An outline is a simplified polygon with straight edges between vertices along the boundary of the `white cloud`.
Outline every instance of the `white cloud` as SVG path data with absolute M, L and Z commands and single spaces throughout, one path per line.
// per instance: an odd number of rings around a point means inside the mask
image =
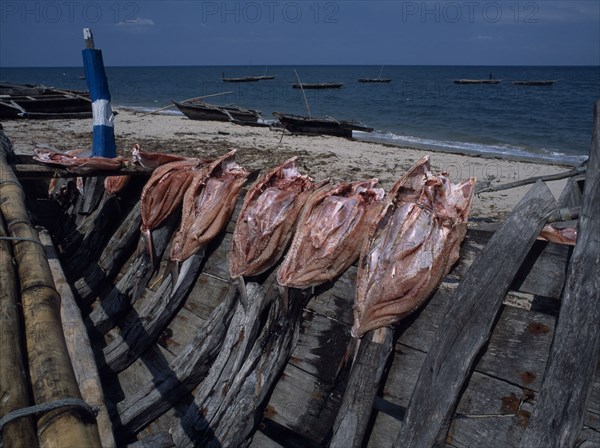
M 116 26 L 123 27 L 135 27 L 154 26 L 154 22 L 152 19 L 140 18 L 134 18 L 136 19 L 131 19 L 123 21 L 116 23 Z

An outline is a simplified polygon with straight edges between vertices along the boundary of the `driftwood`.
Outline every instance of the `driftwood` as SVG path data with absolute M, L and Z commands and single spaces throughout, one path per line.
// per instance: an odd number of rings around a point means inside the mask
M 480 186 L 478 185 L 475 190 L 475 194 L 490 192 L 495 192 L 527 185 L 533 184 L 538 181 L 542 181 L 544 182 L 564 179 L 580 175 L 586 172 L 586 166 L 578 167 L 566 172 L 553 174 L 550 175 L 538 176 L 533 177 L 495 186 L 488 184 L 490 183 L 485 182 Z
M 80 301 L 84 304 L 90 304 L 96 297 L 98 288 L 107 280 L 112 280 L 121 268 L 136 241 L 138 240 L 140 233 L 141 218 L 140 211 L 140 202 L 138 202 L 126 217 L 110 239 L 101 254 L 97 262 L 94 263 L 85 270 L 79 279 L 74 282 L 74 286 L 77 292 Z
M 80 173 L 72 172 L 64 168 L 39 163 L 30 156 L 23 155 L 19 155 L 19 161 L 13 165 L 13 170 L 19 179 L 64 178 L 85 177 L 128 175 L 147 175 L 151 174 L 152 170 L 137 165 L 129 164 L 120 168 L 112 170 L 99 170 Z
M 260 291 L 259 285 L 250 283 L 248 288 L 249 307 L 245 317 L 239 314 L 241 326 L 236 326 L 234 319 L 230 325 L 222 352 L 228 344 L 232 344 L 231 357 L 227 356 L 215 361 L 208 376 L 197 391 L 196 398 L 181 421 L 180 425 L 173 431 L 173 440 L 178 447 L 189 447 L 193 446 L 216 447 L 225 446 L 232 447 L 243 446 L 259 422 L 263 408 L 278 376 L 288 360 L 297 340 L 300 318 L 303 308 L 310 297 L 307 291 L 295 290 L 284 291 L 291 297 L 285 298 L 271 288 L 266 293 Z M 267 320 L 261 321 L 259 310 L 263 309 Z M 244 307 L 238 303 L 238 310 Z
M 101 442 L 104 448 L 116 447 L 110 419 L 104 400 L 102 385 L 88 335 L 80 312 L 69 284 L 66 279 L 51 238 L 47 230 L 43 229 L 39 232 L 41 242 L 44 246 L 57 291 L 61 298 L 61 319 L 67 347 L 83 400 L 90 405 L 98 409 L 98 414 L 96 419 Z
M 420 371 L 419 377 L 407 409 L 403 427 L 394 446 L 410 447 L 415 446 L 432 446 L 436 443 L 443 443 L 462 388 L 469 375 L 473 362 L 488 338 L 504 297 L 514 276 L 550 213 L 555 207 L 553 196 L 545 184 L 540 181 L 530 190 L 496 232 L 477 261 L 467 273 L 458 287 L 446 311 L 445 324 L 440 327 Z
M 130 309 L 133 304 L 141 295 L 153 274 L 159 261 L 169 242 L 172 234 L 180 219 L 174 212 L 159 228 L 152 230 L 152 238 L 156 255 L 153 262 L 145 249 L 146 245 L 143 237 L 140 238 L 138 245 L 138 253 L 126 272 L 107 295 L 101 301 L 99 305 L 90 313 L 89 318 L 96 330 L 104 334 L 116 325 L 117 320 Z
M 154 379 L 151 383 L 142 384 L 136 392 L 118 405 L 118 410 L 120 425 L 119 430 L 132 435 L 172 407 L 176 403 L 193 390 L 206 376 L 214 360 L 221 350 L 226 332 L 235 310 L 237 299 L 237 292 L 234 287 L 230 287 L 229 293 L 223 302 L 214 310 L 209 318 L 191 342 L 185 346 L 169 366 L 169 371 L 159 378 Z
M 28 389 L 28 381 L 24 366 L 25 348 L 21 338 L 21 321 L 19 307 L 19 300 L 10 242 L 0 239 L 0 303 L 0 398 L 0 418 L 11 412 L 31 405 Z M 15 420 L 7 424 L 0 435 L 2 447 L 27 448 L 37 446 L 37 438 L 32 419 L 28 417 Z M 0 213 L 0 238 L 8 236 L 5 229 L 2 215 Z
M 21 239 L 13 244 L 15 259 L 17 263 L 20 282 L 28 357 L 28 362 L 34 402 L 40 404 L 68 398 L 82 399 L 81 397 L 64 338 L 60 317 L 60 297 L 54 288 L 52 277 L 44 251 L 37 235 L 31 224 L 25 204 L 25 194 L 15 175 L 3 156 L 0 156 L 0 208 L 5 218 L 10 236 Z M 56 446 L 59 436 L 61 444 L 71 446 L 100 446 L 97 424 L 88 422 L 79 412 L 71 412 L 61 408 L 41 415 L 37 418 L 38 437 L 41 446 Z
M 600 118 L 600 101 L 596 101 L 593 134 L 578 231 L 578 237 L 568 270 L 565 287 L 561 299 L 561 308 L 546 372 L 538 399 L 520 447 L 574 447 L 584 419 L 584 413 L 594 374 L 600 355 L 600 282 L 600 243 L 599 239 L 600 219 Z
M 330 443 L 330 448 L 338 448 L 361 447 L 368 426 L 375 397 L 380 387 L 380 383 L 389 357 L 393 350 L 393 330 L 389 326 L 375 330 L 370 331 L 360 340 L 358 350 L 348 383 L 347 388 L 333 428 L 333 437 Z
M 185 260 L 182 264 L 176 284 L 173 286 L 173 277 L 167 273 L 156 293 L 146 293 L 145 302 L 139 311 L 135 310 L 130 313 L 131 317 L 125 320 L 130 324 L 121 330 L 104 350 L 105 361 L 109 368 L 116 372 L 124 370 L 144 352 L 156 339 L 180 308 L 182 302 L 186 297 L 198 276 L 204 257 L 203 250 Z

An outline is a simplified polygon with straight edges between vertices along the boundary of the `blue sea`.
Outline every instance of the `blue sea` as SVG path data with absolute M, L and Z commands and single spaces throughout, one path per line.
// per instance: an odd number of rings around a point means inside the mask
M 342 120 L 357 120 L 375 129 L 373 133 L 355 133 L 355 138 L 423 148 L 454 150 L 466 152 L 537 158 L 576 164 L 582 162 L 588 154 L 591 140 L 594 102 L 600 98 L 600 67 L 442 66 L 384 66 L 381 77 L 393 79 L 390 83 L 358 83 L 358 78 L 377 78 L 381 72 L 381 66 L 203 66 L 197 67 L 106 67 L 114 108 L 121 106 L 148 111 L 169 105 L 171 100 L 181 100 L 219 93 L 224 94 L 205 99 L 215 104 L 233 104 L 260 110 L 265 122 L 273 121 L 273 111 L 307 115 L 307 107 L 301 91 L 290 87 L 297 81 L 295 70 L 302 82 L 343 82 L 342 88 L 329 90 L 305 90 L 307 102 L 312 117 L 329 116 Z M 62 88 L 86 89 L 82 67 L 60 68 L 0 68 L 0 80 L 22 83 L 33 83 Z M 249 83 L 224 83 L 220 78 L 276 74 L 276 79 Z M 486 79 L 491 75 L 502 82 L 494 85 L 457 85 L 455 79 Z M 556 80 L 552 86 L 520 86 L 511 84 L 516 80 Z M 178 114 L 177 109 L 171 108 L 164 113 Z M 115 129 L 118 134 L 118 116 Z

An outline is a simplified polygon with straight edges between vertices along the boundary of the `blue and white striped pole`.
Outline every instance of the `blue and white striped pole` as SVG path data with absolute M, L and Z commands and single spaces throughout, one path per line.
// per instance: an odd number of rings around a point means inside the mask
M 116 148 L 114 132 L 114 117 L 110 103 L 111 99 L 101 51 L 94 48 L 93 37 L 90 28 L 84 28 L 83 33 L 87 48 L 82 51 L 85 74 L 90 95 L 92 102 L 93 124 L 93 143 L 92 156 L 99 156 L 111 158 L 116 157 Z

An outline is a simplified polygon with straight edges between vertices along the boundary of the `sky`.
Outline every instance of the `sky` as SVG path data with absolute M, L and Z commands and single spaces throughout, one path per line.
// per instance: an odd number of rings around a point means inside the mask
M 305 64 L 396 65 L 600 65 L 600 0 L 557 1 L 553 0 L 523 1 L 450 0 L 428 1 L 380 0 L 362 1 L 273 0 L 203 1 L 97 1 L 75 0 L 38 1 L 0 0 L 0 67 L 82 66 L 81 51 L 84 47 L 82 28 L 91 28 L 97 48 L 102 49 L 106 66 L 219 65 L 301 65 Z

